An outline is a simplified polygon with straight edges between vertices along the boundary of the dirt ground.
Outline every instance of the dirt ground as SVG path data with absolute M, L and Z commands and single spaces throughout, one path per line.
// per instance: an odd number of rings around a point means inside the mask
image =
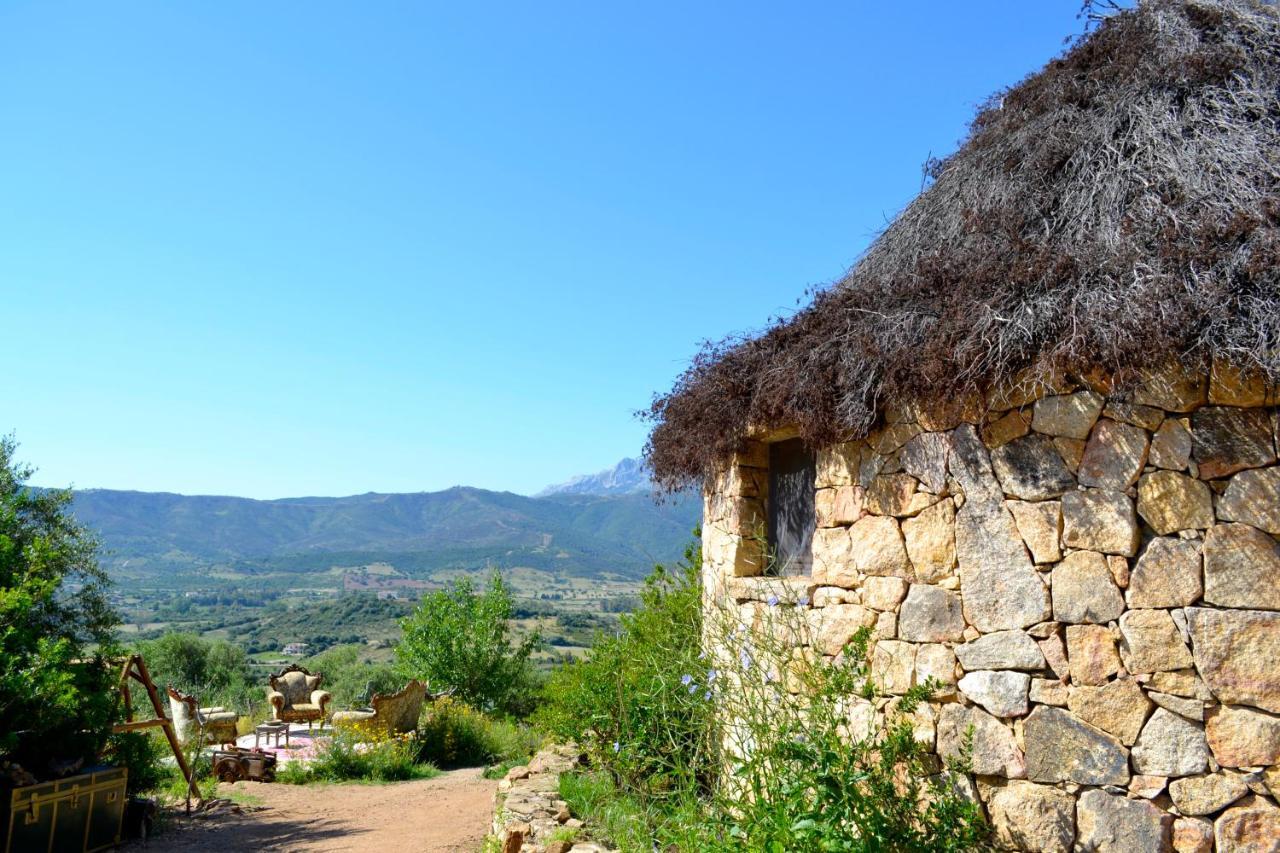
M 417 853 L 421 851 L 478 851 L 490 827 L 496 781 L 482 779 L 480 768 L 447 772 L 433 779 L 377 785 L 343 784 L 299 786 L 245 782 L 219 785 L 220 793 L 248 802 L 236 814 L 236 809 L 216 809 L 207 819 L 173 819 L 145 845 L 137 842 L 125 848 L 131 853 L 138 851 L 285 851 L 303 853 L 326 851 Z

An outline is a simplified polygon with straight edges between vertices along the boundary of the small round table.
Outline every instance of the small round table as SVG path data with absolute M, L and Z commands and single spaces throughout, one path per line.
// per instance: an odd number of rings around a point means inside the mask
M 284 738 L 285 745 L 289 746 L 289 726 L 287 722 L 281 721 L 268 721 L 255 726 L 255 750 L 258 746 L 261 737 L 266 736 L 268 746 L 272 744 L 271 737 L 275 737 L 275 746 L 279 748 L 281 734 Z

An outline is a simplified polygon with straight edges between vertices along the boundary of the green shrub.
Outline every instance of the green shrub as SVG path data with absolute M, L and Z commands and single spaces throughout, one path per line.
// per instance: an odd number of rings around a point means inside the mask
M 319 781 L 328 782 L 358 781 L 389 782 L 428 778 L 438 775 L 439 771 L 428 762 L 422 761 L 420 745 L 414 734 L 388 736 L 378 731 L 354 729 L 340 731 L 322 745 L 314 759 L 304 765 L 301 761 L 290 762 L 277 772 L 277 781 L 294 784 L 302 784 Z
M 560 739 L 577 741 L 598 765 L 607 769 L 621 787 L 650 797 L 705 788 L 714 772 L 711 733 L 711 707 L 706 698 L 708 665 L 701 655 L 700 547 L 696 543 L 687 547 L 684 559 L 673 572 L 658 566 L 645 582 L 639 610 L 621 617 L 621 628 L 615 635 L 599 635 L 586 658 L 555 670 L 546 685 L 544 706 L 534 715 L 534 721 Z
M 170 773 L 163 760 L 172 754 L 164 736 L 144 731 L 113 733 L 109 738 L 102 760 L 128 769 L 127 794 L 131 796 L 144 794 L 163 787 L 168 782 Z
M 95 537 L 77 524 L 70 510 L 72 498 L 70 491 L 32 489 L 25 485 L 33 470 L 14 461 L 15 442 L 10 438 L 0 438 L 0 758 L 14 760 L 38 776 L 48 776 L 50 761 L 95 760 L 110 734 L 116 695 L 113 688 L 116 671 L 105 662 L 115 651 L 111 630 L 118 621 L 106 598 L 107 579 L 97 563 Z
M 536 731 L 518 723 L 493 718 L 450 696 L 435 701 L 424 712 L 417 731 L 422 758 L 444 768 L 469 767 L 527 761 L 540 742 Z
M 541 644 L 536 634 L 515 645 L 509 636 L 509 621 L 512 617 L 513 601 L 499 572 L 494 571 L 484 592 L 477 595 L 469 578 L 458 578 L 449 589 L 426 593 L 416 611 L 402 622 L 403 637 L 397 648 L 397 665 L 404 676 L 426 680 L 434 690 L 452 689 L 458 698 L 481 710 L 509 713 L 519 712 L 532 691 L 532 671 L 528 656 Z
M 738 608 L 716 608 L 703 620 L 698 582 L 698 552 L 693 547 L 678 577 L 659 570 L 647 585 L 641 610 L 625 618 L 619 636 L 602 638 L 585 661 L 567 666 L 552 676 L 546 706 L 537 718 L 560 738 L 575 738 L 589 747 L 598 771 L 562 779 L 562 795 L 596 828 L 624 850 L 678 849 L 687 850 L 969 851 L 985 848 L 989 833 L 965 776 L 966 762 L 945 768 L 913 731 L 936 684 L 926 684 L 879 705 L 868 662 L 869 629 L 861 629 L 835 659 L 815 654 L 808 601 L 771 599 L 750 611 L 750 621 L 738 622 Z
M 195 696 L 203 708 L 220 705 L 244 712 L 256 701 L 261 704 L 263 688 L 252 682 L 245 652 L 242 648 L 225 640 L 209 640 L 192 633 L 174 632 L 137 645 L 153 679 L 163 694 L 166 687 L 170 685 L 183 692 Z M 135 705 L 145 713 L 152 713 L 149 702 L 141 691 L 135 691 Z

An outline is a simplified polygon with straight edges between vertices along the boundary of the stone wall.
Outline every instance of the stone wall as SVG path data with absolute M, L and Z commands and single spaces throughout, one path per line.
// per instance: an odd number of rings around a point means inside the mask
M 946 686 L 923 715 L 923 734 L 943 757 L 956 755 L 966 731 L 973 727 L 975 787 L 1003 845 L 1017 850 L 1276 850 L 1280 848 L 1280 479 L 1276 390 L 1223 369 L 1211 377 L 1168 374 L 1121 398 L 1097 382 L 951 404 L 948 417 L 893 412 L 872 436 L 818 453 L 813 575 L 792 580 L 762 577 L 768 453 L 764 441 L 754 442 L 707 488 L 704 525 L 704 580 L 708 606 L 754 609 L 784 586 L 809 607 L 814 651 L 834 656 L 861 625 L 874 629 L 872 669 L 888 700 L 931 675 Z

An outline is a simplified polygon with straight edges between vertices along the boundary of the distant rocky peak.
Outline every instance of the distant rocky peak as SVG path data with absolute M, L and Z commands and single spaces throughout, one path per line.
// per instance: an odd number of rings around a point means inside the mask
M 650 470 L 643 460 L 636 458 L 624 458 L 614 466 L 596 473 L 575 476 L 563 483 L 549 486 L 534 496 L 543 497 L 566 494 L 577 495 L 612 495 L 645 493 L 650 491 L 653 487 Z

